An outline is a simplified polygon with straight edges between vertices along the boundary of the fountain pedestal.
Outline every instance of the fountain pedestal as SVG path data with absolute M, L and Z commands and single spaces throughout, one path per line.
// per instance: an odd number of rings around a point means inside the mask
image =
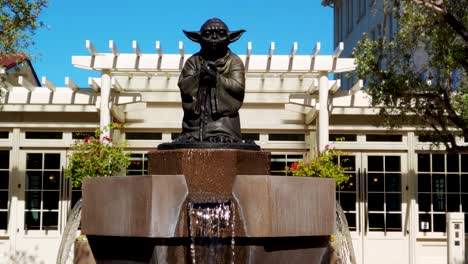
M 188 204 L 221 201 L 231 201 L 234 205 L 235 211 L 233 263 L 319 263 L 333 232 L 335 220 L 335 180 L 315 178 L 274 176 L 269 175 L 270 157 L 269 152 L 259 151 L 214 149 L 180 149 L 176 150 L 160 150 L 149 153 L 149 176 L 133 177 L 117 177 L 86 179 L 83 184 L 82 232 L 87 235 L 97 263 L 192 263 L 190 246 L 195 240 L 189 236 Z

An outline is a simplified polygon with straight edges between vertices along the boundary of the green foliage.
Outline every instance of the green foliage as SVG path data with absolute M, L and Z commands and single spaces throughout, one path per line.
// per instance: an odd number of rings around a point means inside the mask
M 429 136 L 436 144 L 443 143 L 449 151 L 457 151 L 468 150 L 467 146 L 457 144 L 456 137 L 461 136 L 468 138 L 468 100 L 467 91 L 468 49 L 467 42 L 468 36 L 466 28 L 468 24 L 468 0 L 436 1 L 395 1 L 383 0 L 380 8 L 384 15 L 379 31 L 384 34 L 375 40 L 370 39 L 365 34 L 363 40 L 359 42 L 353 53 L 358 66 L 356 72 L 359 78 L 365 79 L 367 85 L 366 90 L 371 96 L 373 106 L 385 106 L 380 108 L 380 124 L 391 127 L 409 124 L 421 127 L 420 134 Z M 393 17 L 395 32 L 389 32 L 390 17 Z
M 130 164 L 130 154 L 124 152 L 127 142 L 120 144 L 111 143 L 112 139 L 108 137 L 100 138 L 104 131 L 98 129 L 93 136 L 88 137 L 82 140 L 76 140 L 72 147 L 72 151 L 70 155 L 68 155 L 69 160 L 69 164 L 65 171 L 65 175 L 70 178 L 74 187 L 80 187 L 82 179 L 86 178 L 115 176 L 114 175 L 120 172 Z M 114 123 L 111 128 L 116 126 Z
M 7 54 L 23 53 L 30 45 L 34 44 L 30 36 L 34 34 L 36 30 L 44 25 L 39 19 L 39 14 L 47 5 L 47 0 L 0 0 L 0 55 Z
M 291 167 L 286 167 L 285 169 L 286 173 L 294 176 L 315 177 L 327 178 L 331 178 L 335 179 L 337 186 L 341 186 L 349 180 L 350 175 L 345 174 L 345 170 L 351 170 L 347 167 L 343 167 L 341 163 L 346 160 L 338 161 L 339 156 L 344 156 L 347 154 L 334 148 L 329 148 L 328 144 L 323 151 L 319 151 L 316 156 L 299 161 L 292 164 Z

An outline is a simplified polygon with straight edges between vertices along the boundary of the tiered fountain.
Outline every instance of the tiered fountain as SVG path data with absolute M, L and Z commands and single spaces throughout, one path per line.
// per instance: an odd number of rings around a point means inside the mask
M 201 28 L 200 32 L 183 32 L 192 40 L 200 43 L 202 48 L 200 52 L 189 58 L 182 71 L 179 81 L 184 112 L 182 135 L 173 142 L 160 145 L 157 150 L 149 153 L 149 176 L 133 177 L 115 177 L 86 179 L 83 183 L 82 232 L 87 235 L 94 257 L 98 263 L 320 263 L 333 233 L 335 218 L 335 182 L 331 179 L 273 176 L 269 175 L 270 153 L 263 151 L 254 143 L 241 141 L 238 111 L 242 103 L 245 83 L 244 70 L 241 60 L 227 48 L 228 44 L 238 39 L 244 31 L 230 31 L 220 19 L 210 19 Z

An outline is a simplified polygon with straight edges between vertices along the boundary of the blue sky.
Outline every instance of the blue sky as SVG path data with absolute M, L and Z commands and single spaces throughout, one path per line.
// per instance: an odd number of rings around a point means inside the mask
M 99 52 L 109 52 L 108 41 L 114 40 L 120 52 L 132 52 L 132 40 L 137 40 L 143 53 L 155 53 L 155 41 L 159 39 L 164 53 L 178 53 L 178 42 L 183 40 L 186 53 L 191 54 L 199 50 L 199 46 L 185 38 L 181 30 L 198 30 L 203 22 L 212 17 L 218 17 L 225 21 L 231 30 L 243 29 L 247 31 L 238 42 L 231 45 L 231 49 L 238 54 L 245 54 L 248 40 L 252 42 L 252 54 L 267 54 L 271 41 L 275 42 L 275 54 L 288 54 L 294 41 L 298 42 L 298 54 L 311 54 L 316 42 L 321 42 L 322 54 L 330 54 L 333 50 L 333 8 L 320 6 L 321 1 L 302 0 L 290 1 L 267 0 L 205 1 L 149 1 L 135 0 L 131 1 L 87 0 L 72 1 L 62 0 L 49 0 L 49 6 L 42 14 L 41 18 L 47 24 L 47 28 L 41 29 L 34 37 L 36 44 L 31 51 L 34 56 L 33 64 L 39 78 L 45 75 L 58 86 L 64 86 L 64 76 L 70 76 L 79 86 L 86 87 L 87 77 L 100 75 L 100 73 L 73 68 L 70 58 L 74 55 L 88 55 L 84 42 L 89 39 Z

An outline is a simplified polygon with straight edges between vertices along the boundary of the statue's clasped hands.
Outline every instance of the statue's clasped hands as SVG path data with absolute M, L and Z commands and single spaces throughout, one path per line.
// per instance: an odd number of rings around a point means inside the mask
M 217 78 L 217 74 L 218 74 L 215 63 L 210 61 L 204 61 L 201 66 L 200 75 L 203 80 L 212 81 L 216 82 Z

